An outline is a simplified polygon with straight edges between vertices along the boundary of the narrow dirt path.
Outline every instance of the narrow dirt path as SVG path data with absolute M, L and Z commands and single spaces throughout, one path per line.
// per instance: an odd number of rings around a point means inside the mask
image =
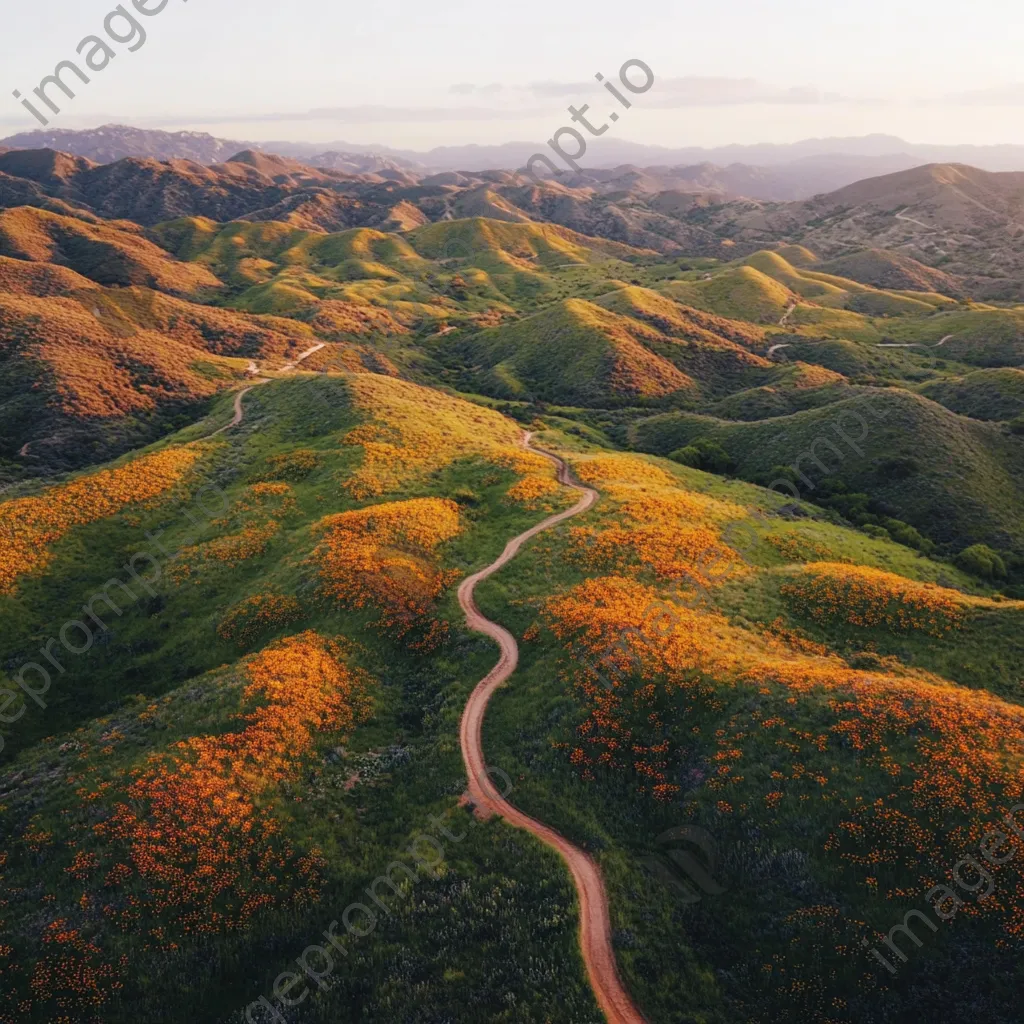
M 934 231 L 934 228 L 912 217 L 906 216 L 906 209 L 910 209 L 908 207 L 903 210 L 895 214 L 895 219 L 915 224 L 929 231 Z
M 228 430 L 242 423 L 244 418 L 243 400 L 245 395 L 261 384 L 269 383 L 269 380 L 262 379 L 244 388 L 236 394 L 234 402 L 234 417 L 230 422 L 207 436 L 207 438 L 215 437 Z
M 318 343 L 298 356 L 294 361 L 285 364 L 280 368 L 280 372 L 289 372 L 294 370 L 298 365 L 317 352 L 326 347 L 326 343 Z
M 241 424 L 244 418 L 243 398 L 257 386 L 271 382 L 270 378 L 259 378 L 235 394 L 234 406 L 234 415 L 231 421 L 207 436 L 209 438 L 214 437 Z M 283 365 L 279 372 L 290 372 L 295 370 L 297 366 L 312 355 L 326 347 L 326 343 L 318 343 L 298 356 L 294 361 Z M 258 372 L 259 369 L 255 361 L 250 360 L 248 372 Z
M 608 1024 L 646 1024 L 620 980 L 614 954 L 607 897 L 600 869 L 593 859 L 550 828 L 532 818 L 505 801 L 491 781 L 482 747 L 482 727 L 489 699 L 518 667 L 518 646 L 510 631 L 482 616 L 473 597 L 476 586 L 511 561 L 526 542 L 538 534 L 590 509 L 599 498 L 596 490 L 577 484 L 565 462 L 548 452 L 531 447 L 529 433 L 525 438 L 526 446 L 552 460 L 558 468 L 558 481 L 582 493 L 575 507 L 551 517 L 511 540 L 498 560 L 463 581 L 457 594 L 469 627 L 494 639 L 502 651 L 499 662 L 474 690 L 464 710 L 460 728 L 460 742 L 469 781 L 468 796 L 483 814 L 495 813 L 513 825 L 526 830 L 557 851 L 570 869 L 580 902 L 580 945 L 590 983 Z

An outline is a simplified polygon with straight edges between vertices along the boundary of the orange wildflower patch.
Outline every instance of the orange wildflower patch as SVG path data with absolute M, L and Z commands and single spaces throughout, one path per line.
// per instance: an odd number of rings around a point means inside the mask
M 777 738 L 776 746 L 794 754 L 815 757 L 831 749 L 842 759 L 850 748 L 858 753 L 857 771 L 871 778 L 855 793 L 832 787 L 828 776 L 797 761 L 790 769 L 792 781 L 814 786 L 799 799 L 829 801 L 829 819 L 838 814 L 838 824 L 824 846 L 850 871 L 874 878 L 885 872 L 905 901 L 921 896 L 946 878 L 956 859 L 980 844 L 1014 804 L 1024 799 L 1024 709 L 982 690 L 969 690 L 938 680 L 852 670 L 836 657 L 823 657 L 788 645 L 788 637 L 765 639 L 731 625 L 720 615 L 694 611 L 657 597 L 657 592 L 627 578 L 591 579 L 545 605 L 545 620 L 567 650 L 564 666 L 583 715 L 570 758 L 587 776 L 600 766 L 629 771 L 655 799 L 677 793 L 674 777 L 689 744 L 689 726 L 709 715 L 731 728 L 717 730 L 705 785 L 713 793 L 744 782 L 738 766 L 746 745 L 738 714 L 726 721 L 725 708 L 745 706 L 737 687 L 771 698 L 773 712 L 813 695 L 805 710 L 822 708 L 826 719 L 813 733 L 786 725 L 785 717 L 754 712 L 748 721 Z M 960 912 L 992 919 L 1009 937 L 1024 938 L 1024 813 L 1018 813 L 1015 862 L 986 868 L 997 877 L 998 898 L 973 900 Z M 773 784 L 764 801 L 770 811 L 779 803 L 782 788 Z
M 742 571 L 742 561 L 737 553 L 721 542 L 717 530 L 705 526 L 685 527 L 656 523 L 609 528 L 601 531 L 588 528 L 573 528 L 570 532 L 578 552 L 587 564 L 622 573 L 634 566 L 651 568 L 661 579 L 692 582 L 704 587 L 720 584 Z
M 600 456 L 576 461 L 573 468 L 577 476 L 582 482 L 598 486 L 609 483 L 629 483 L 659 487 L 679 487 L 679 481 L 668 472 L 646 460 L 628 456 Z
M 17 499 L 0 504 L 0 594 L 13 594 L 20 576 L 43 570 L 52 558 L 51 546 L 76 526 L 86 524 L 111 516 L 127 506 L 147 501 L 165 493 L 180 482 L 205 452 L 201 445 L 167 449 L 141 457 L 124 466 L 80 477 L 66 484 L 49 489 L 39 496 Z
M 674 522 L 690 520 L 701 523 L 726 521 L 744 518 L 749 511 L 741 506 L 709 497 L 700 493 L 681 489 L 681 485 L 677 481 L 671 490 L 645 488 L 641 494 L 635 485 L 608 484 L 603 489 L 605 493 L 622 504 L 622 514 L 637 522 Z
M 453 397 L 399 379 L 372 374 L 359 374 L 347 379 L 356 409 L 368 417 L 368 421 L 346 434 L 345 443 L 363 447 L 363 463 L 344 485 L 357 500 L 383 495 L 466 457 L 478 456 L 507 465 L 519 471 L 531 471 L 547 461 L 522 449 L 522 430 L 500 414 Z
M 622 574 L 634 568 L 651 568 L 662 580 L 687 581 L 703 587 L 719 584 L 745 570 L 741 556 L 721 540 L 715 521 L 739 518 L 747 512 L 739 506 L 682 489 L 677 481 L 658 467 L 636 459 L 610 457 L 588 460 L 580 464 L 582 476 L 603 484 L 602 491 L 620 505 L 614 514 L 616 524 L 604 530 L 588 527 L 571 529 L 576 552 L 588 565 Z M 636 478 L 639 483 L 622 483 L 623 478 Z M 670 485 L 662 485 L 662 479 L 670 480 Z
M 509 501 L 523 506 L 529 509 L 536 509 L 545 499 L 550 498 L 559 493 L 560 485 L 552 477 L 533 473 L 529 473 L 516 483 L 512 485 L 506 493 L 506 497 Z
M 724 673 L 735 656 L 728 653 L 735 649 L 727 620 L 716 614 L 699 613 L 660 598 L 655 590 L 630 579 L 612 576 L 585 581 L 567 594 L 549 600 L 543 615 L 555 636 L 565 642 L 570 661 L 571 680 L 586 717 L 579 729 L 580 744 L 572 750 L 572 761 L 588 769 L 598 765 L 630 769 L 666 799 L 679 788 L 665 781 L 671 750 L 669 737 L 678 704 L 710 699 L 713 692 L 702 676 L 712 668 Z
M 229 610 L 217 628 L 218 636 L 227 641 L 233 642 L 243 649 L 249 647 L 262 635 L 272 630 L 292 624 L 301 617 L 302 609 L 299 601 L 290 596 L 270 593 L 252 595 Z
M 250 485 L 235 503 L 230 518 L 213 521 L 212 526 L 223 527 L 246 517 L 251 517 L 239 532 L 216 538 L 198 545 L 184 548 L 178 552 L 170 576 L 178 585 L 195 576 L 200 566 L 206 563 L 222 563 L 231 568 L 263 554 L 270 542 L 282 528 L 279 519 L 298 511 L 291 486 L 286 483 L 263 482 Z
M 689 490 L 673 475 L 648 461 L 630 456 L 602 456 L 575 461 L 573 467 L 580 481 L 599 487 L 602 493 L 621 503 L 626 516 L 638 522 L 651 522 L 689 520 L 704 523 L 709 520 L 717 522 L 744 518 L 749 510 L 734 503 L 713 498 L 698 492 Z
M 233 506 L 231 518 L 236 519 L 246 515 L 260 515 L 272 510 L 273 515 L 283 516 L 296 512 L 298 508 L 294 496 L 294 491 L 290 484 L 283 482 L 259 482 L 248 486 Z M 224 521 L 214 522 L 214 525 L 221 525 Z
M 239 533 L 212 540 L 202 544 L 182 549 L 179 553 L 177 562 L 171 571 L 171 578 L 179 584 L 192 577 L 201 563 L 218 562 L 231 567 L 264 553 L 269 543 L 280 529 L 280 523 L 274 519 L 262 524 L 248 524 Z
M 284 840 L 271 810 L 263 802 L 274 785 L 295 778 L 320 731 L 348 731 L 370 714 L 370 678 L 347 665 L 344 647 L 311 631 L 278 641 L 245 664 L 249 682 L 243 698 L 257 707 L 244 718 L 245 728 L 238 732 L 181 741 L 169 755 L 154 755 L 146 767 L 137 772 L 127 794 L 132 803 L 119 804 L 110 818 L 94 827 L 99 836 L 127 845 L 129 866 L 145 885 L 144 909 L 170 920 L 186 934 L 213 934 L 242 927 L 263 908 L 313 901 L 318 891 L 319 855 L 297 857 Z
M 867 567 L 828 562 L 819 562 L 806 565 L 795 580 L 781 587 L 781 593 L 790 599 L 796 609 L 818 621 L 838 621 L 864 628 L 884 626 L 895 632 L 922 631 L 939 638 L 962 626 L 965 618 L 965 601 L 958 592 L 930 584 L 916 582 L 894 574 Z
M 376 624 L 383 629 L 395 630 L 401 637 L 428 619 L 434 602 L 454 578 L 436 567 L 435 550 L 461 531 L 458 504 L 446 499 L 425 498 L 379 505 L 329 516 L 315 527 L 325 538 L 313 554 L 313 561 L 318 567 L 323 594 L 347 607 L 359 609 L 370 606 L 380 609 L 383 617 Z M 430 635 L 438 640 L 435 628 Z
M 102 949 L 92 941 L 82 936 L 79 930 L 71 927 L 66 919 L 58 919 L 48 924 L 43 935 L 46 952 L 34 963 L 29 983 L 33 1001 L 46 1005 L 53 1002 L 62 1010 L 72 1007 L 94 1010 L 108 1002 L 123 985 L 120 979 L 128 968 L 128 955 L 121 956 L 117 965 L 105 961 Z M 29 1011 L 31 1003 L 27 1001 L 16 1008 L 23 1014 Z M 71 1017 L 63 1015 L 50 1018 L 56 1021 L 71 1021 Z
M 298 482 L 303 480 L 322 464 L 322 457 L 319 452 L 309 449 L 297 449 L 268 458 L 261 476 L 264 480 L 273 481 L 285 481 Z
M 780 683 L 800 693 L 823 688 L 837 691 L 828 702 L 837 719 L 829 732 L 861 753 L 865 765 L 879 769 L 888 779 L 883 796 L 865 802 L 844 800 L 845 817 L 826 843 L 826 849 L 838 855 L 849 868 L 875 876 L 882 870 L 900 877 L 901 897 L 908 902 L 925 894 L 938 882 L 947 881 L 954 861 L 977 846 L 993 828 L 1007 830 L 1000 820 L 1010 807 L 1024 798 L 1024 774 L 1019 753 L 1024 745 L 1024 709 L 986 692 L 910 678 L 868 674 L 807 663 L 769 662 L 747 670 L 744 679 L 755 684 Z M 998 898 L 968 901 L 961 911 L 971 917 L 993 917 L 1008 936 L 1024 939 L 1024 880 L 1019 862 L 1024 851 L 1024 816 L 1017 814 L 1019 831 L 1008 839 L 1017 848 L 1013 863 L 984 865 L 995 876 Z M 899 742 L 912 741 L 911 752 L 895 758 L 894 751 Z

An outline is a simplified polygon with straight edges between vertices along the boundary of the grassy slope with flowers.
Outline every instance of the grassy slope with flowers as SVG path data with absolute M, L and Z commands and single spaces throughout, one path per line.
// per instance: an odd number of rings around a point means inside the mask
M 911 961 L 894 979 L 866 955 L 860 940 L 876 944 L 936 884 L 949 882 L 949 870 L 1024 792 L 1021 603 L 992 600 L 974 580 L 892 543 L 874 540 L 817 516 L 794 520 L 779 495 L 652 459 L 605 454 L 566 434 L 540 440 L 572 453 L 577 473 L 604 493 L 595 510 L 533 547 L 479 590 L 481 608 L 523 638 L 521 674 L 494 699 L 484 745 L 495 759 L 517 764 L 526 781 L 516 803 L 595 853 L 609 878 L 616 946 L 627 982 L 651 1021 L 912 1021 L 933 1012 L 945 1021 L 1014 1020 L 1024 906 L 1024 839 L 1016 841 L 1017 861 L 997 870 L 997 895 L 978 904 L 967 896 L 963 912 L 917 949 L 904 939 Z M 664 830 L 683 825 L 705 827 L 718 843 L 714 876 L 728 891 L 688 904 L 641 866 Z M 705 599 L 693 601 L 693 581 L 703 581 Z
M 410 374 L 521 399 L 526 418 L 555 398 L 595 408 L 559 410 L 573 434 L 547 436 L 603 494 L 598 509 L 535 543 L 480 591 L 483 609 L 522 637 L 522 671 L 496 699 L 484 742 L 491 760 L 516 780 L 512 799 L 599 855 L 607 873 L 622 969 L 653 1024 L 701 1021 L 867 1021 L 1011 1019 L 1023 893 L 1015 864 L 1000 872 L 998 897 L 964 911 L 894 979 L 872 972 L 857 944 L 886 931 L 1021 792 L 1022 610 L 951 567 L 843 527 L 810 506 L 794 519 L 779 496 L 656 460 L 587 447 L 579 438 L 623 440 L 648 401 L 742 419 L 823 422 L 819 407 L 898 386 L 1016 359 L 1019 311 L 967 308 L 926 315 L 918 299 L 877 292 L 878 309 L 835 308 L 865 291 L 764 257 L 749 266 L 693 269 L 550 227 L 473 219 L 429 225 L 402 236 L 364 229 L 327 235 L 272 223 L 175 222 L 153 233 L 184 262 L 174 262 L 129 226 L 85 228 L 66 218 L 15 211 L 0 222 L 4 387 L 0 392 L 1 470 L 24 470 L 21 442 L 60 445 L 65 413 L 118 427 L 90 461 L 168 428 L 176 399 L 217 404 L 208 421 L 72 480 L 20 485 L 0 508 L 0 666 L 12 674 L 156 531 L 178 560 L 103 631 L 86 655 L 69 656 L 46 701 L 3 729 L 0 791 L 0 1019 L 79 1020 L 240 1020 L 237 1009 L 261 994 L 437 813 L 466 835 L 440 879 L 421 879 L 299 1019 L 443 1020 L 587 1022 L 597 1019 L 575 946 L 572 888 L 553 857 L 496 823 L 469 831 L 456 727 L 469 689 L 494 663 L 492 646 L 463 632 L 451 583 L 496 556 L 508 538 L 570 500 L 545 462 L 517 448 L 518 427 L 479 403 L 362 370 Z M 953 520 L 1019 533 L 997 484 L 1019 460 L 1019 444 L 1001 426 L 972 423 L 910 393 L 881 392 L 907 429 L 873 433 L 882 459 L 913 439 L 944 437 L 945 462 L 912 452 L 938 474 L 968 471 Z M 662 830 L 695 823 L 715 834 L 726 895 L 682 905 L 639 866 Z M 322 338 L 329 344 L 304 367 L 350 373 L 278 381 L 249 393 L 243 427 L 205 442 L 230 416 L 230 401 L 214 397 L 254 357 L 277 364 Z M 663 453 L 697 436 L 774 438 L 780 426 L 675 414 L 642 423 L 634 436 Z M 211 478 L 227 491 L 228 506 L 195 526 L 178 511 Z M 940 360 L 873 348 L 884 337 L 936 342 L 955 330 Z M 795 455 L 761 444 L 732 453 L 766 471 Z M 793 331 L 808 339 L 781 368 L 766 360 L 768 345 Z M 560 379 L 531 329 L 570 343 Z M 675 625 L 655 631 L 645 611 L 656 598 L 668 601 Z M 221 309 L 185 301 L 222 281 Z M 611 689 L 590 668 L 613 641 L 626 643 L 601 669 Z M 695 610 L 686 603 L 693 582 L 709 592 Z M 941 528 L 932 500 L 919 519 Z
M 306 1002 L 303 1020 L 412 1019 L 472 1004 L 479 1020 L 534 1021 L 546 1013 L 588 1024 L 596 1013 L 575 947 L 572 887 L 550 855 L 496 823 L 474 827 L 457 803 L 464 786 L 455 730 L 469 688 L 494 660 L 487 642 L 456 629 L 446 593 L 453 580 L 499 553 L 506 539 L 572 498 L 552 480 L 551 464 L 518 448 L 519 427 L 493 412 L 401 381 L 358 375 L 285 380 L 251 391 L 244 425 L 214 441 L 197 441 L 230 415 L 226 402 L 209 421 L 117 466 L 115 494 L 47 539 L 46 562 L 18 564 L 16 581 L 0 599 L 4 664 L 14 671 L 142 544 L 147 529 L 180 556 L 148 595 L 115 615 L 97 606 L 111 628 L 81 657 L 65 655 L 43 711 L 33 705 L 5 731 L 0 787 L 0 978 L 0 1020 L 241 1020 L 236 1011 L 272 988 L 274 979 L 397 857 L 416 869 L 402 849 L 439 814 L 454 835 L 441 876 L 406 883 L 374 934 L 356 940 L 331 992 Z M 197 456 L 177 472 L 174 488 L 129 488 L 147 459 L 182 450 Z M 175 501 L 194 497 L 203 479 L 217 480 L 231 504 L 209 522 L 193 506 L 200 530 L 175 509 Z M 25 499 L 43 508 L 92 479 L 88 475 Z
M 174 1005 L 181 1020 L 233 1021 L 360 892 L 437 813 L 460 835 L 441 879 L 423 878 L 373 934 L 357 942 L 333 989 L 310 1001 L 302 1019 L 429 1019 L 469 1005 L 472 1021 L 595 1020 L 576 947 L 572 889 L 555 859 L 497 823 L 468 830 L 456 727 L 468 690 L 493 664 L 493 648 L 462 631 L 451 583 L 497 555 L 507 538 L 570 500 L 545 462 L 517 448 L 518 426 L 487 409 L 395 378 L 358 374 L 283 380 L 250 392 L 243 426 L 212 441 L 201 441 L 228 411 L 118 465 L 102 488 L 74 481 L 25 499 L 45 510 L 59 493 L 96 492 L 94 515 L 65 518 L 0 599 L 6 665 L 16 669 L 157 528 L 164 547 L 182 553 L 159 584 L 56 680 L 45 713 L 33 707 L 4 733 L 11 764 L 0 777 L 4 958 L 8 1018 L 72 1011 L 84 1020 L 121 1021 Z M 941 996 L 956 1021 L 977 1001 L 998 1021 L 1013 977 L 1019 891 L 1012 865 L 999 876 L 1007 897 L 950 925 L 896 981 L 876 976 L 850 950 L 898 920 L 1020 789 L 1017 733 L 1023 729 L 1019 604 L 997 601 L 959 570 L 837 525 L 808 505 L 805 519 L 784 514 L 782 496 L 643 456 L 623 455 L 553 432 L 541 441 L 570 452 L 578 475 L 603 493 L 598 508 L 537 541 L 479 592 L 483 609 L 521 636 L 522 670 L 497 697 L 486 725 L 485 750 L 514 780 L 513 800 L 599 855 L 608 877 L 619 957 L 628 983 L 654 1024 L 701 1020 L 909 1020 Z M 715 835 L 725 894 L 687 906 L 640 866 L 665 828 L 697 823 Z M 210 477 L 226 490 L 231 505 L 198 532 L 173 506 Z M 148 459 L 179 451 L 173 486 L 125 488 Z M 653 634 L 648 605 L 659 596 L 674 607 L 675 625 Z M 982 993 L 971 980 L 982 958 L 995 986 Z M 696 581 L 709 597 L 694 609 L 680 599 Z M 627 647 L 605 665 L 605 647 L 626 637 Z M 612 692 L 589 670 L 598 660 Z

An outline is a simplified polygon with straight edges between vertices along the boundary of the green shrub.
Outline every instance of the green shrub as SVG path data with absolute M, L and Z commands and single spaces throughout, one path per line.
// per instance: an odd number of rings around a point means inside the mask
M 669 453 L 668 458 L 682 465 L 692 468 L 699 468 L 700 464 L 700 451 L 694 446 L 686 446 Z
M 483 500 L 480 494 L 468 487 L 459 487 L 454 490 L 451 496 L 454 501 L 460 505 L 468 507 L 475 507 L 481 504 Z
M 883 525 L 894 541 L 919 551 L 925 554 L 931 554 L 935 549 L 935 543 L 923 536 L 915 527 L 900 520 L 888 518 L 883 521 Z
M 862 521 L 862 517 L 869 514 L 869 507 L 871 503 L 871 496 L 865 493 L 838 493 L 831 496 L 818 499 L 819 503 L 825 507 L 835 509 L 849 521 L 858 524 Z M 816 500 L 812 494 L 809 500 Z
M 717 443 L 705 438 L 698 438 L 690 445 L 679 449 L 669 454 L 669 458 L 681 464 L 707 472 L 719 474 L 726 474 L 735 470 L 736 464 L 729 454 Z
M 1005 579 L 1007 574 L 1005 563 L 1000 555 L 985 544 L 975 544 L 963 550 L 956 558 L 956 564 L 965 571 L 985 579 Z
M 910 457 L 895 457 L 882 460 L 877 467 L 877 474 L 883 480 L 890 482 L 902 481 L 916 474 L 919 470 L 919 465 L 916 460 Z

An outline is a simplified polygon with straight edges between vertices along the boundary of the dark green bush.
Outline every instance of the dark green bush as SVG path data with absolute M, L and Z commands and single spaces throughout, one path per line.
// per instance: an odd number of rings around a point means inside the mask
M 729 454 L 717 443 L 705 438 L 698 438 L 690 445 L 679 449 L 669 454 L 669 458 L 683 465 L 709 472 L 719 474 L 726 474 L 735 470 L 736 464 Z
M 965 571 L 984 579 L 1005 579 L 1007 574 L 1006 564 L 998 553 L 986 545 L 982 544 L 975 544 L 963 550 L 956 558 L 956 564 Z

